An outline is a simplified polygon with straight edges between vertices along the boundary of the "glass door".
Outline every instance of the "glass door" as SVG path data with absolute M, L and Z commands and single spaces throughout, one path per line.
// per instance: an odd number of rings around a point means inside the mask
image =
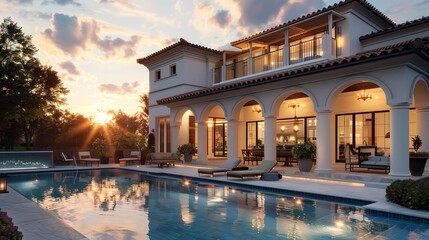
M 227 123 L 220 123 L 216 122 L 214 125 L 214 156 L 227 156 Z

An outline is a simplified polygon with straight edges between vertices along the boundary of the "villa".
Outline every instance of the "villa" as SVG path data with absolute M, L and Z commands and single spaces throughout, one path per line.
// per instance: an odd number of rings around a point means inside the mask
M 354 147 L 376 146 L 378 154 L 390 157 L 390 176 L 409 177 L 408 153 L 411 147 L 411 137 L 419 135 L 423 142 L 422 149 L 429 152 L 429 16 L 401 24 L 395 23 L 365 0 L 346 0 L 295 19 L 232 42 L 228 48 L 217 50 L 191 43 L 183 39 L 163 49 L 137 60 L 139 64 L 146 66 L 150 71 L 149 128 L 155 130 L 155 150 L 159 152 L 174 152 L 180 144 L 191 143 L 198 147 L 198 162 L 205 162 L 211 158 L 226 157 L 228 161 L 241 159 L 242 149 L 250 149 L 263 145 L 264 159 L 276 159 L 277 149 L 308 141 L 317 144 L 316 171 L 329 171 L 336 167 L 345 167 L 346 145 L 350 144 Z

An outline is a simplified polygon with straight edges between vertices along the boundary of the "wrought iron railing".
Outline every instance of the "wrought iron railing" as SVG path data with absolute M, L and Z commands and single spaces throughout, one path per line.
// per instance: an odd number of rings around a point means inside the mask
M 214 69 L 213 81 L 216 85 L 216 83 L 220 83 L 222 80 L 222 69 L 223 68 L 219 67 Z
M 248 61 L 247 59 L 239 61 L 235 62 L 234 62 L 231 64 L 226 65 L 226 80 L 228 80 L 241 77 L 248 75 Z
M 321 58 L 323 55 L 322 42 L 322 38 L 317 38 L 315 39 L 314 39 L 303 42 L 297 44 L 291 45 L 289 49 L 290 49 L 290 64 L 293 64 L 311 60 L 318 58 Z
M 283 48 L 275 51 L 253 57 L 253 73 L 257 73 L 274 69 L 284 66 L 283 52 Z
M 289 46 L 289 65 L 303 62 L 323 57 L 322 37 L 320 37 Z M 284 49 L 278 49 L 278 50 L 263 54 L 252 58 L 252 74 L 258 73 L 279 68 L 285 66 L 284 57 Z M 225 66 L 226 75 L 224 80 L 229 80 L 249 75 L 248 74 L 248 60 L 246 59 L 240 61 L 234 62 Z M 213 83 L 219 83 L 222 81 L 222 68 L 214 68 Z M 331 56 L 336 56 L 337 47 L 336 46 L 336 39 L 332 38 L 331 44 Z

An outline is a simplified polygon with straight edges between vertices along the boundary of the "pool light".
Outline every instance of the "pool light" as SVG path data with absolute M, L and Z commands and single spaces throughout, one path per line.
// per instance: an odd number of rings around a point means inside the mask
M 7 188 L 7 176 L 5 175 L 0 174 L 0 193 L 8 193 Z

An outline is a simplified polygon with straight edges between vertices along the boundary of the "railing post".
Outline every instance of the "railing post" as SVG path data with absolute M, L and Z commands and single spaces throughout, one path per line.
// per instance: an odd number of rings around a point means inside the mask
M 284 66 L 288 66 L 290 64 L 289 61 L 289 54 L 290 50 L 289 45 L 289 41 L 288 37 L 289 39 L 288 29 L 286 29 L 285 32 L 284 36 L 285 38 L 284 42 L 283 55 L 283 64 Z
M 253 59 L 252 54 L 253 56 L 252 50 L 253 52 L 252 46 L 252 42 L 249 42 L 249 50 L 248 65 L 248 71 L 247 75 L 252 75 L 253 73 Z
M 227 81 L 226 80 L 226 66 L 224 63 L 221 67 L 221 82 Z

